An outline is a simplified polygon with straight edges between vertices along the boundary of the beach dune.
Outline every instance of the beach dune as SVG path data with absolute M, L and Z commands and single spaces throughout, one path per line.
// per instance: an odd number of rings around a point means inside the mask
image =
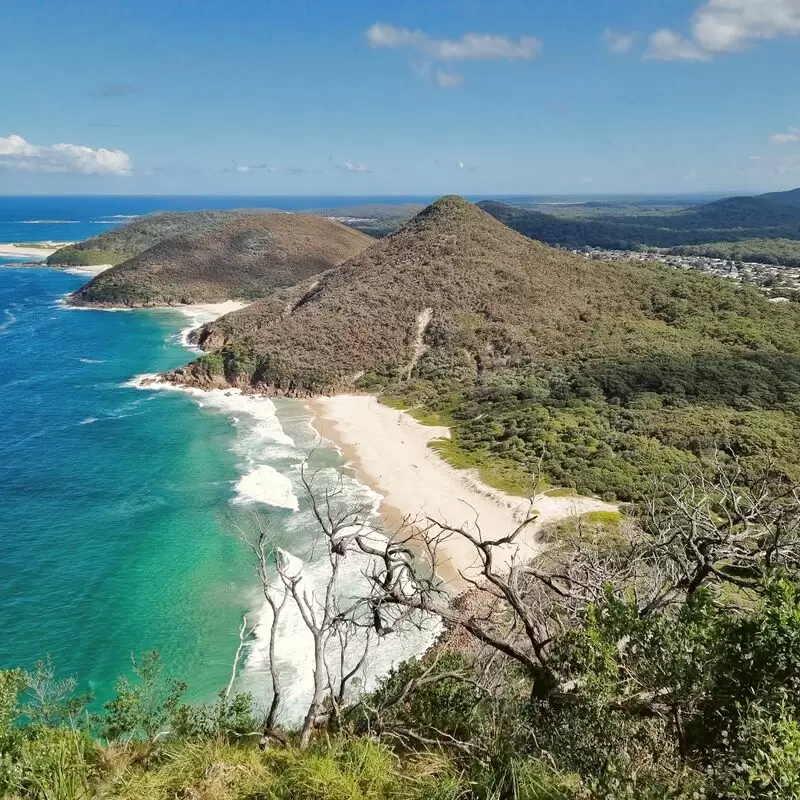
M 383 514 L 393 524 L 407 518 L 419 531 L 429 527 L 430 520 L 456 528 L 464 528 L 486 541 L 498 540 L 512 533 L 530 514 L 535 513 L 536 519 L 512 545 L 497 549 L 496 560 L 499 569 L 508 569 L 515 559 L 528 560 L 540 553 L 539 532 L 549 522 L 598 511 L 617 511 L 617 506 L 592 498 L 580 497 L 553 497 L 546 494 L 525 498 L 504 494 L 483 484 L 473 470 L 457 470 L 446 463 L 429 445 L 432 440 L 450 437 L 449 428 L 422 425 L 407 413 L 381 405 L 374 396 L 344 395 L 327 398 L 317 398 L 310 401 L 318 433 L 339 446 L 350 465 L 363 481 L 383 495 Z M 437 547 L 436 569 L 445 580 L 456 585 L 477 574 L 477 558 L 474 546 L 461 536 L 449 535 Z

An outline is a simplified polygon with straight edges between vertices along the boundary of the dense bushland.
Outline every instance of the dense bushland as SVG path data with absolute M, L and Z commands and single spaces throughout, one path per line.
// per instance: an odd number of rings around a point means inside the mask
M 633 250 L 643 246 L 668 248 L 726 242 L 747 244 L 748 240 L 782 239 L 800 241 L 800 206 L 768 196 L 760 197 L 732 197 L 684 210 L 621 215 L 612 213 L 590 216 L 578 213 L 569 218 L 567 208 L 555 215 L 492 201 L 482 201 L 479 206 L 514 229 L 530 237 L 550 244 L 576 248 L 590 246 L 611 249 Z
M 267 211 L 252 210 L 248 211 L 211 211 L 155 213 L 143 216 L 99 235 L 61 248 L 46 260 L 49 265 L 73 265 L 117 264 L 143 252 L 166 238 L 192 232 L 210 231 L 233 220 Z
M 394 402 L 430 414 L 453 428 L 454 443 L 443 449 L 454 464 L 480 467 L 501 488 L 521 492 L 531 465 L 542 459 L 547 479 L 554 484 L 625 500 L 640 497 L 651 476 L 669 474 L 723 445 L 743 455 L 768 447 L 777 453 L 787 474 L 796 475 L 800 462 L 800 310 L 793 304 L 771 304 L 757 292 L 713 277 L 647 265 L 589 260 L 524 239 L 463 200 L 445 197 L 399 231 L 310 285 L 280 293 L 208 325 L 199 335 L 200 345 L 219 354 L 178 371 L 172 378 L 190 383 L 251 385 L 262 391 L 300 395 L 358 389 L 383 393 Z

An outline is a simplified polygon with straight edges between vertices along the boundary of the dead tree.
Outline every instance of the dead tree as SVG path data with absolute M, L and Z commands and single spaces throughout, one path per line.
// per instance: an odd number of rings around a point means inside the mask
M 471 529 L 452 527 L 439 520 L 428 519 L 420 540 L 399 539 L 382 549 L 357 534 L 348 543 L 374 558 L 369 601 L 378 634 L 397 629 L 408 618 L 398 609 L 426 612 L 468 632 L 473 638 L 543 677 L 549 691 L 570 691 L 575 683 L 555 673 L 551 657 L 554 643 L 567 631 L 583 625 L 591 608 L 603 604 L 610 593 L 631 598 L 643 618 L 691 597 L 702 585 L 712 589 L 727 584 L 745 589 L 758 587 L 764 573 L 782 566 L 795 569 L 800 561 L 800 489 L 768 463 L 755 475 L 735 459 L 716 458 L 713 471 L 682 476 L 678 483 L 649 504 L 640 525 L 630 526 L 611 548 L 581 535 L 581 523 L 576 524 L 578 535 L 549 548 L 534 562 L 499 557 L 500 548 L 514 547 L 536 519 L 531 516 L 504 538 L 485 538 L 478 523 Z M 484 613 L 458 610 L 430 576 L 430 570 L 420 571 L 419 547 L 429 554 L 435 572 L 436 554 L 450 536 L 470 545 L 477 566 L 461 579 L 483 598 Z
M 267 526 L 259 515 L 252 514 L 250 528 L 237 524 L 236 529 L 240 538 L 249 548 L 254 557 L 254 567 L 258 576 L 263 596 L 271 611 L 270 634 L 267 658 L 271 684 L 272 696 L 269 710 L 265 717 L 263 728 L 263 734 L 266 740 L 273 736 L 275 732 L 282 699 L 282 683 L 276 660 L 276 645 L 280 620 L 288 598 L 287 588 L 283 580 L 277 580 L 272 570 L 272 564 L 276 562 L 276 552 L 271 542 Z M 241 652 L 237 651 L 237 663 Z

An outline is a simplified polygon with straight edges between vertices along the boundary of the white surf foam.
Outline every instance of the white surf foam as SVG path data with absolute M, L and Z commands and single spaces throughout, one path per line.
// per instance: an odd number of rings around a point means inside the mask
M 245 504 L 260 503 L 274 507 L 288 509 L 294 511 L 299 510 L 299 502 L 293 491 L 292 482 L 270 465 L 262 464 L 245 474 L 235 485 L 237 495 L 233 502 L 239 504 Z
M 289 724 L 298 722 L 306 712 L 313 692 L 314 641 L 296 602 L 290 597 L 281 614 L 276 635 L 276 662 L 282 681 L 283 700 L 281 720 Z M 401 634 L 392 634 L 378 639 L 372 633 L 368 656 L 359 673 L 351 683 L 351 691 L 369 691 L 375 688 L 379 680 L 404 661 L 423 652 L 434 643 L 442 628 L 434 619 L 420 617 L 417 626 Z M 270 689 L 268 653 L 273 619 L 271 606 L 265 601 L 258 611 L 253 637 L 242 679 L 242 688 L 250 691 L 264 705 L 269 699 Z M 284 550 L 278 552 L 287 574 L 300 578 L 300 602 L 310 602 L 319 618 L 331 570 L 324 544 L 318 542 L 316 556 L 310 563 Z M 341 608 L 346 608 L 358 598 L 368 594 L 367 579 L 371 558 L 352 552 L 341 564 L 338 584 Z M 345 672 L 354 668 L 363 653 L 366 634 L 362 629 L 345 653 Z M 339 679 L 341 651 L 337 641 L 331 640 L 325 657 L 333 680 Z M 373 530 L 369 535 L 373 545 L 386 544 L 386 539 Z M 280 581 L 277 577 L 270 591 L 273 598 L 280 599 Z

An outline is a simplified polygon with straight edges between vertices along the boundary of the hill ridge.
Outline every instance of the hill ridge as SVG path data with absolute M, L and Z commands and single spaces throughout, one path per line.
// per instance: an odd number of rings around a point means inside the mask
M 163 240 L 141 253 L 102 273 L 68 298 L 72 305 L 127 306 L 131 307 L 218 302 L 225 300 L 255 299 L 281 287 L 289 286 L 326 270 L 366 248 L 373 240 L 356 230 L 320 217 L 277 213 L 235 217 L 210 230 L 194 231 Z

